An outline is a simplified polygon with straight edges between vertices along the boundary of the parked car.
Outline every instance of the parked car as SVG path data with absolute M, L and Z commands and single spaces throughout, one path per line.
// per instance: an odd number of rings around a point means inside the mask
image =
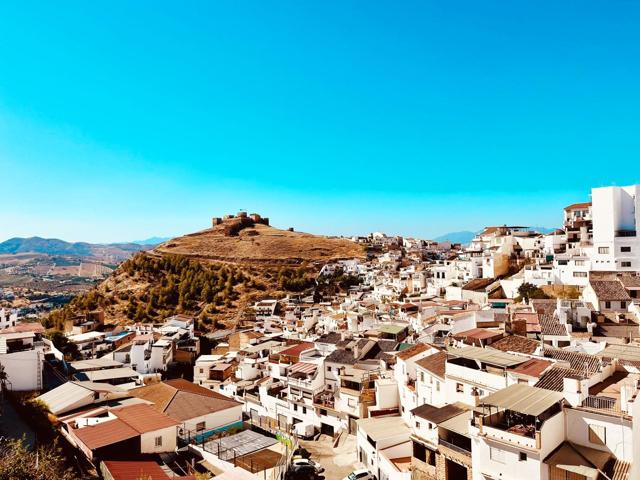
M 285 477 L 288 480 L 323 480 L 324 476 L 320 475 L 320 473 L 314 466 L 306 464 L 299 465 L 292 465 Z
M 294 457 L 292 461 L 292 466 L 298 466 L 309 465 L 315 468 L 318 473 L 322 473 L 324 472 L 324 468 L 318 463 L 306 458 L 298 457 L 299 458 Z
M 356 470 L 351 473 L 344 478 L 343 480 L 376 480 L 376 476 L 370 473 L 368 470 L 364 469 L 359 469 L 361 470 Z

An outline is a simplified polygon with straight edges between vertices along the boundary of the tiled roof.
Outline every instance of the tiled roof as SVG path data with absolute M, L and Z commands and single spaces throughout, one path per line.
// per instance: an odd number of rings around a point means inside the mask
M 125 422 L 119 419 L 115 419 L 94 425 L 73 430 L 73 434 L 85 445 L 92 450 L 124 441 L 138 436 L 139 432 Z
M 174 379 L 131 390 L 131 392 L 135 397 L 143 399 L 153 403 L 153 408 L 180 422 L 200 416 L 234 407 L 241 404 L 219 393 L 210 390 L 183 379 Z
M 538 377 L 548 368 L 552 365 L 552 362 L 544 360 L 534 358 L 510 370 L 512 372 L 516 373 L 530 376 L 534 377 Z
M 303 342 L 296 345 L 294 345 L 279 352 L 280 355 L 297 356 L 303 351 L 308 349 L 313 348 L 314 344 L 307 342 Z
M 557 299 L 531 299 L 530 302 L 535 311 L 540 314 L 553 314 L 557 307 Z
M 544 313 L 539 316 L 540 323 L 541 329 L 541 333 L 545 335 L 556 336 L 567 336 L 569 335 L 565 324 L 560 323 L 560 322 L 553 314 Z
M 591 280 L 590 285 L 594 291 L 599 301 L 630 301 L 631 298 L 622 284 L 619 280 Z
M 624 275 L 620 277 L 621 284 L 622 283 L 625 288 L 640 288 L 640 276 L 636 275 Z
M 436 424 L 438 424 L 450 419 L 470 410 L 470 407 L 462 403 L 458 402 L 456 403 L 443 406 L 438 408 L 428 404 L 424 404 L 411 410 L 412 414 Z
M 583 202 L 579 203 L 575 203 L 568 206 L 563 209 L 566 211 L 580 209 L 585 209 L 591 206 L 593 204 L 590 202 Z
M 177 425 L 179 423 L 166 415 L 159 412 L 147 404 L 138 404 L 136 405 L 112 409 L 111 412 L 133 429 L 140 433 L 150 432 Z
M 482 340 L 496 337 L 497 336 L 501 336 L 503 332 L 481 328 L 474 328 L 469 330 L 464 331 L 454 334 L 454 338 L 465 338 Z
M 573 352 L 557 348 L 554 348 L 545 346 L 544 351 L 544 357 L 569 362 L 571 368 L 579 372 L 585 373 L 585 364 L 589 375 L 599 371 L 600 367 L 600 362 L 599 358 L 585 353 Z
M 45 333 L 45 328 L 38 322 L 22 322 L 12 327 L 9 327 L 0 331 L 2 333 L 23 333 L 27 332 L 40 333 Z
M 164 471 L 156 462 L 150 461 L 104 461 L 104 465 L 108 470 L 114 480 L 137 480 L 142 479 L 163 480 L 171 478 Z
M 540 345 L 539 341 L 516 335 L 510 335 L 492 343 L 489 348 L 494 348 L 502 351 L 509 352 L 509 351 L 514 352 L 528 354 L 533 354 Z
M 342 364 L 352 365 L 356 363 L 356 359 L 354 357 L 353 352 L 342 349 L 337 349 L 327 356 L 325 360 L 326 362 Z
M 417 365 L 427 370 L 440 378 L 444 378 L 446 366 L 447 352 L 441 351 L 421 359 L 416 362 L 416 366 Z
M 417 355 L 426 351 L 431 348 L 430 346 L 422 343 L 419 343 L 409 348 L 405 349 L 397 354 L 396 357 L 403 360 L 407 360 Z

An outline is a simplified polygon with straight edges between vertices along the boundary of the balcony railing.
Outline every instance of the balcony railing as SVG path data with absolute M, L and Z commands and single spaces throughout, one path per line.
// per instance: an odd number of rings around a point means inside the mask
M 471 451 L 466 449 L 465 447 L 459 446 L 439 438 L 438 440 L 438 444 L 463 455 L 469 456 L 471 455 Z
M 615 232 L 615 236 L 618 237 L 636 237 L 636 230 L 619 230 Z
M 584 408 L 603 411 L 610 413 L 622 413 L 618 403 L 616 399 L 608 397 L 598 396 L 588 396 L 583 400 L 582 407 Z

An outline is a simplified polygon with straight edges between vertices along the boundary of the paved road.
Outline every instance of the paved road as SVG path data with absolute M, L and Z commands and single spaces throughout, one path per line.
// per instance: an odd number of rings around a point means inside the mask
M 356 438 L 352 435 L 348 435 L 344 444 L 334 450 L 333 445 L 333 439 L 325 435 L 321 435 L 318 441 L 300 441 L 300 445 L 311 453 L 311 459 L 321 464 L 325 469 L 324 475 L 327 480 L 341 480 L 355 469 L 363 468 L 362 464 L 357 461 L 356 450 Z

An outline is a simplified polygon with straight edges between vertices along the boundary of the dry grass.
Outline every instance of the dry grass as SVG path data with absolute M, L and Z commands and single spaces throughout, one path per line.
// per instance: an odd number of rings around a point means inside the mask
M 295 265 L 305 262 L 313 263 L 352 258 L 361 258 L 365 255 L 362 246 L 345 239 L 324 237 L 298 232 L 289 232 L 259 224 L 241 231 L 238 236 L 225 236 L 223 228 L 217 227 L 174 239 L 156 248 L 153 252 L 165 254 L 176 254 L 210 260 L 242 264 L 265 265 Z

